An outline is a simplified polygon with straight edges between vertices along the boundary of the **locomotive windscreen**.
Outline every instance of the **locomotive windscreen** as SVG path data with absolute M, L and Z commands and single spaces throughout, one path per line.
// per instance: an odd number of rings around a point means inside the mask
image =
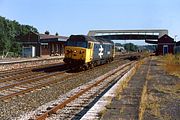
M 85 38 L 81 36 L 71 36 L 67 41 L 67 46 L 71 46 L 80 47 L 87 48 L 87 41 L 84 40 Z

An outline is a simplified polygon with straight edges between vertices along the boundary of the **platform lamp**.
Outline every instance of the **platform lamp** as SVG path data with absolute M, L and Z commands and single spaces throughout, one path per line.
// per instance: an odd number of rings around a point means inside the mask
M 175 35 L 174 39 L 176 42 L 176 39 L 178 35 Z
M 178 35 L 175 35 L 174 38 L 175 43 L 176 41 L 176 39 Z M 174 46 L 174 52 L 176 52 L 175 48 L 176 49 Z M 175 45 L 176 47 L 176 42 Z

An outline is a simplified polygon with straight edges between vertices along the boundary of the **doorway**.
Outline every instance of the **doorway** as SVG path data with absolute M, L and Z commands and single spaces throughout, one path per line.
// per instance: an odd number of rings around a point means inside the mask
M 163 55 L 167 54 L 168 52 L 168 45 L 164 45 L 163 48 Z

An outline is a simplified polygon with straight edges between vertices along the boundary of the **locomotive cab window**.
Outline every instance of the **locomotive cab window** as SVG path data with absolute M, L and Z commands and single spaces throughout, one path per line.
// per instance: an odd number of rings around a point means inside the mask
M 88 48 L 91 49 L 93 48 L 93 43 L 88 43 Z
M 80 47 L 87 48 L 87 42 L 85 41 L 67 41 L 67 46 L 71 46 Z

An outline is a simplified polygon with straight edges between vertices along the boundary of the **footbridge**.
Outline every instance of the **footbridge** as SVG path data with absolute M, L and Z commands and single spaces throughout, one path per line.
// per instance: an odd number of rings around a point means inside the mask
M 90 30 L 88 34 L 88 36 L 94 36 L 100 38 L 102 38 L 110 40 L 145 40 L 145 42 L 153 44 L 157 44 L 157 40 L 161 37 L 166 34 L 168 35 L 168 30 L 164 29 L 153 29 L 149 30 Z

